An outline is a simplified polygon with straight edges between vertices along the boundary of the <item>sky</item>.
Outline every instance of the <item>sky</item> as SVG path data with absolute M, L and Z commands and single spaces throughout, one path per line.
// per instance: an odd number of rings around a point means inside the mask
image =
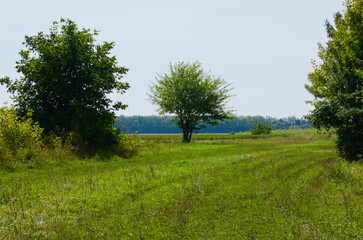
M 257 115 L 281 118 L 291 116 L 301 117 L 309 113 L 311 107 L 304 102 L 313 98 L 303 86 L 308 83 L 307 74 L 313 70 L 310 60 L 317 59 L 317 44 L 326 42 L 325 20 L 333 21 L 334 13 L 343 10 L 342 0 L 222 0 L 101 0 L 64 0 L 60 1 L 38 0 L 1 1 L 0 28 L 2 32 L 0 40 L 0 77 L 10 76 L 12 79 L 20 77 L 15 68 L 16 62 L 20 59 L 18 52 L 25 48 L 22 44 L 26 36 L 32 36 L 42 31 L 48 33 L 52 23 L 62 17 L 73 20 L 80 28 L 97 29 L 101 33 L 96 38 L 98 42 L 115 42 L 116 46 L 111 53 L 116 56 L 119 64 L 130 69 L 123 80 L 129 82 L 132 87 L 124 94 L 110 94 L 110 98 L 129 105 L 127 110 L 115 112 L 119 115 L 158 115 L 157 106 L 153 106 L 148 99 L 149 86 L 158 74 L 167 73 L 169 64 L 180 61 L 191 62 L 200 61 L 204 70 L 217 77 L 220 76 L 234 87 L 228 106 L 232 108 L 238 116 Z M 7 92 L 5 86 L 0 86 L 0 106 L 4 106 L 4 102 L 12 103 Z

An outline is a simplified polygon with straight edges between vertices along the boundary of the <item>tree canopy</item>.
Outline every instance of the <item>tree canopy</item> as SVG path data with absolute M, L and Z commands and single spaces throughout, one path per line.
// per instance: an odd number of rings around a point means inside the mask
M 169 68 L 170 72 L 158 75 L 155 82 L 150 87 L 150 92 L 149 96 L 152 103 L 159 106 L 159 114 L 171 114 L 175 115 L 175 122 L 179 128 L 183 130 L 183 140 L 190 143 L 193 131 L 203 128 L 206 124 L 215 125 L 232 118 L 232 111 L 227 108 L 228 99 L 232 96 L 230 93 L 231 89 L 229 84 L 224 81 L 221 77 L 217 77 L 212 76 L 208 73 L 204 72 L 199 62 L 191 63 L 179 62 L 173 65 L 170 63 Z
M 24 45 L 26 49 L 20 51 L 20 60 L 16 62 L 16 70 L 23 75 L 18 80 L 11 80 L 7 77 L 0 81 L 6 84 L 10 93 L 14 94 L 14 102 L 19 113 L 24 116 L 29 110 L 33 111 L 32 117 L 46 131 L 73 131 L 88 145 L 97 147 L 104 144 L 108 144 L 112 141 L 113 127 L 115 117 L 113 110 L 123 109 L 127 106 L 119 102 L 113 103 L 106 95 L 116 90 L 122 94 L 129 88 L 129 83 L 120 81 L 128 69 L 117 65 L 116 56 L 110 56 L 110 52 L 115 46 L 114 42 L 97 44 L 95 38 L 98 34 L 97 30 L 79 29 L 75 22 L 68 19 L 61 19 L 59 23 L 54 21 L 49 34 L 41 32 L 34 36 L 25 36 Z
M 334 25 L 326 21 L 326 28 L 328 41 L 325 45 L 319 44 L 319 57 L 322 63 L 313 62 L 314 72 L 309 74 L 310 85 L 306 85 L 306 88 L 316 99 L 310 102 L 314 108 L 308 118 L 315 127 L 329 129 L 333 128 L 336 132 L 338 137 L 337 146 L 341 156 L 349 160 L 357 160 L 363 157 L 363 0 L 346 0 L 345 4 L 346 10 L 342 13 L 336 13 L 334 19 Z

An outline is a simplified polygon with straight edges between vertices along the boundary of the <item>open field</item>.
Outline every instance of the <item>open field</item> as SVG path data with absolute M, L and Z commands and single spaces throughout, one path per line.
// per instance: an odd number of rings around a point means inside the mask
M 192 144 L 180 143 L 181 136 L 137 136 L 145 142 L 139 155 L 126 159 L 116 158 L 103 161 L 99 159 L 66 161 L 60 164 L 46 165 L 36 169 L 20 170 L 14 173 L 0 172 L 0 239 L 363 239 L 363 163 L 345 163 L 338 159 L 332 138 L 326 135 L 319 135 L 311 131 L 275 132 L 270 136 L 256 138 L 248 133 L 231 135 L 194 135 Z

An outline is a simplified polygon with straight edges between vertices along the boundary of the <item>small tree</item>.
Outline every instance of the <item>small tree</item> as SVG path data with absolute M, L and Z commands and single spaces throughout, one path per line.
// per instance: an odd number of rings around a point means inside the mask
M 260 123 L 255 123 L 253 124 L 253 128 L 251 129 L 250 130 L 253 135 L 266 134 L 270 134 L 273 129 L 272 127 L 266 124 L 265 123 L 265 126 L 263 122 L 258 122 Z
M 206 124 L 215 125 L 232 118 L 232 111 L 228 110 L 226 106 L 228 100 L 231 96 L 229 92 L 231 91 L 230 84 L 228 84 L 220 77 L 216 78 L 207 73 L 201 68 L 201 64 L 197 62 L 191 64 L 189 63 L 179 62 L 169 66 L 170 72 L 167 74 L 158 75 L 155 82 L 150 87 L 150 92 L 149 96 L 152 103 L 158 105 L 160 114 L 175 114 L 175 123 L 183 130 L 183 142 L 190 142 L 193 131 L 203 128 Z
M 346 10 L 343 14 L 339 13 L 335 14 L 335 27 L 326 21 L 326 30 L 329 39 L 325 46 L 319 43 L 319 57 L 321 60 L 321 64 L 317 64 L 313 61 L 314 71 L 308 75 L 311 85 L 306 85 L 306 89 L 315 97 L 315 100 L 309 102 L 315 107 L 307 117 L 316 128 L 334 129 L 338 135 L 337 145 L 340 155 L 348 160 L 357 160 L 362 158 L 363 154 L 363 13 L 363 0 L 346 0 L 345 4 Z
M 102 45 L 96 44 L 95 37 L 99 32 L 86 29 L 79 30 L 77 25 L 73 21 L 61 19 L 60 23 L 54 22 L 48 35 L 41 32 L 34 36 L 26 36 L 24 44 L 27 49 L 19 52 L 21 58 L 16 65 L 17 71 L 23 75 L 20 79 L 12 81 L 8 78 L 4 78 L 0 81 L 6 84 L 9 92 L 13 93 L 17 110 L 22 117 L 30 110 L 34 111 L 32 117 L 47 132 L 51 131 L 74 132 L 89 148 L 99 148 L 113 143 L 117 137 L 113 126 L 115 118 L 113 111 L 127 107 L 120 102 L 113 103 L 106 95 L 115 90 L 122 94 L 129 88 L 129 84 L 120 80 L 128 69 L 118 66 L 116 58 L 110 55 L 110 51 L 116 44 L 104 42 Z

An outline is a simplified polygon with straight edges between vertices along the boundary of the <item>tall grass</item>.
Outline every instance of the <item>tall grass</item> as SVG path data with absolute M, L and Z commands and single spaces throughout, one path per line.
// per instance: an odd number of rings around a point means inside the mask
M 361 163 L 344 163 L 338 159 L 332 138 L 310 132 L 286 132 L 286 134 L 278 133 L 269 137 L 259 138 L 224 136 L 194 137 L 194 141 L 189 144 L 180 143 L 179 136 L 138 136 L 145 141 L 143 150 L 136 156 L 125 158 L 115 157 L 107 161 L 85 160 L 73 161 L 61 166 L 24 170 L 12 173 L 2 172 L 0 179 L 0 238 L 5 239 L 290 239 L 360 239 L 363 235 L 363 168 Z

